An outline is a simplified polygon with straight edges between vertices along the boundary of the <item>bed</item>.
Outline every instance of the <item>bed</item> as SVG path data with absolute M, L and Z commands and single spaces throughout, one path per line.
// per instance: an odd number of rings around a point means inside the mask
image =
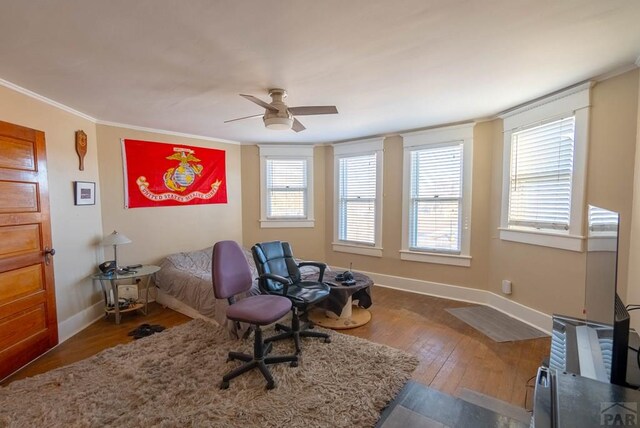
M 165 257 L 160 264 L 161 270 L 155 274 L 154 279 L 157 290 L 156 302 L 193 318 L 201 318 L 212 320 L 236 333 L 234 324 L 227 320 L 225 314 L 228 304 L 225 299 L 216 299 L 213 292 L 211 267 L 213 247 L 209 247 L 198 251 L 176 253 Z M 244 255 L 250 267 L 253 280 L 253 284 L 247 295 L 260 294 L 257 281 L 258 273 L 250 250 L 243 249 Z M 317 278 L 318 269 L 311 266 L 305 266 L 300 269 L 303 278 Z

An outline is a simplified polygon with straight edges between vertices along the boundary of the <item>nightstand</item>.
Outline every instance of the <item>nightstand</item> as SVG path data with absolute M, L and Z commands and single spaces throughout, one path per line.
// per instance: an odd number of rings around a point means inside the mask
M 120 323 L 120 314 L 137 310 L 142 310 L 145 315 L 148 313 L 149 287 L 151 275 L 159 271 L 161 267 L 153 265 L 144 265 L 127 273 L 117 273 L 107 274 L 99 273 L 92 276 L 92 280 L 100 282 L 103 294 L 105 305 L 105 317 L 112 313 L 115 315 L 116 324 Z M 130 280 L 136 283 L 144 280 L 145 296 L 143 301 L 138 300 L 125 308 L 121 309 L 118 303 L 118 281 Z M 138 287 L 138 294 L 140 290 Z

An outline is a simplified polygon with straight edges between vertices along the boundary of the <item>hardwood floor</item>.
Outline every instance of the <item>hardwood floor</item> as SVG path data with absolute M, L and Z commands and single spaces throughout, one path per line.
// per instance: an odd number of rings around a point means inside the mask
M 364 326 L 342 332 L 401 349 L 416 355 L 421 362 L 412 376 L 414 380 L 457 397 L 465 387 L 519 406 L 524 406 L 526 382 L 534 375 L 543 358 L 549 355 L 550 339 L 545 338 L 514 342 L 497 343 L 448 313 L 444 309 L 465 306 L 470 304 L 379 287 L 373 289 L 372 321 Z M 115 325 L 113 319 L 101 319 L 7 379 L 1 384 L 5 385 L 15 380 L 35 375 L 91 356 L 106 348 L 134 340 L 127 333 L 142 323 L 155 324 L 171 327 L 189 321 L 189 317 L 151 303 L 149 316 L 131 315 L 124 316 L 121 325 Z
M 465 387 L 522 407 L 525 406 L 526 383 L 536 372 L 542 361 L 550 353 L 550 337 L 523 341 L 497 343 L 447 312 L 447 308 L 470 306 L 471 304 L 432 297 L 375 286 L 373 297 L 374 305 L 371 309 L 373 316 L 370 323 L 362 327 L 344 332 L 404 350 L 418 356 L 420 363 L 413 375 L 414 380 L 451 395 L 458 396 Z M 528 395 L 531 399 L 531 390 Z
M 128 333 L 143 323 L 163 325 L 168 328 L 190 321 L 189 317 L 154 303 L 149 303 L 149 315 L 145 316 L 140 313 L 130 313 L 122 314 L 121 323 L 117 326 L 111 314 L 108 319 L 102 318 L 9 377 L 3 380 L 2 385 L 6 385 L 15 380 L 26 378 L 90 357 L 107 348 L 130 342 L 134 340 Z

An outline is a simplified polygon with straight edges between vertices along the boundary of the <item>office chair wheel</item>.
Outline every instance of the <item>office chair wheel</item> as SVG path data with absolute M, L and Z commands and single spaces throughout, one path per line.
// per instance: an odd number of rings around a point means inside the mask
M 275 381 L 271 381 L 267 383 L 266 388 L 268 390 L 274 389 L 275 387 Z
M 332 338 L 329 337 L 325 338 L 324 343 L 331 343 L 331 339 Z
M 298 367 L 298 361 L 293 361 L 290 363 L 290 367 Z
M 228 389 L 229 387 L 229 382 L 227 381 L 222 381 L 220 385 L 220 389 Z
M 226 360 L 227 363 L 233 361 L 235 361 L 233 360 L 235 359 L 230 356 L 228 356 Z

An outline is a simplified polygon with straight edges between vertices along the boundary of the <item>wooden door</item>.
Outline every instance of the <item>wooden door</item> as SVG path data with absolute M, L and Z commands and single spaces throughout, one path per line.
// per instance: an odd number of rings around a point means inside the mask
M 51 237 L 44 133 L 39 131 L 0 121 L 0 380 L 56 345 L 58 338 L 53 269 Z

